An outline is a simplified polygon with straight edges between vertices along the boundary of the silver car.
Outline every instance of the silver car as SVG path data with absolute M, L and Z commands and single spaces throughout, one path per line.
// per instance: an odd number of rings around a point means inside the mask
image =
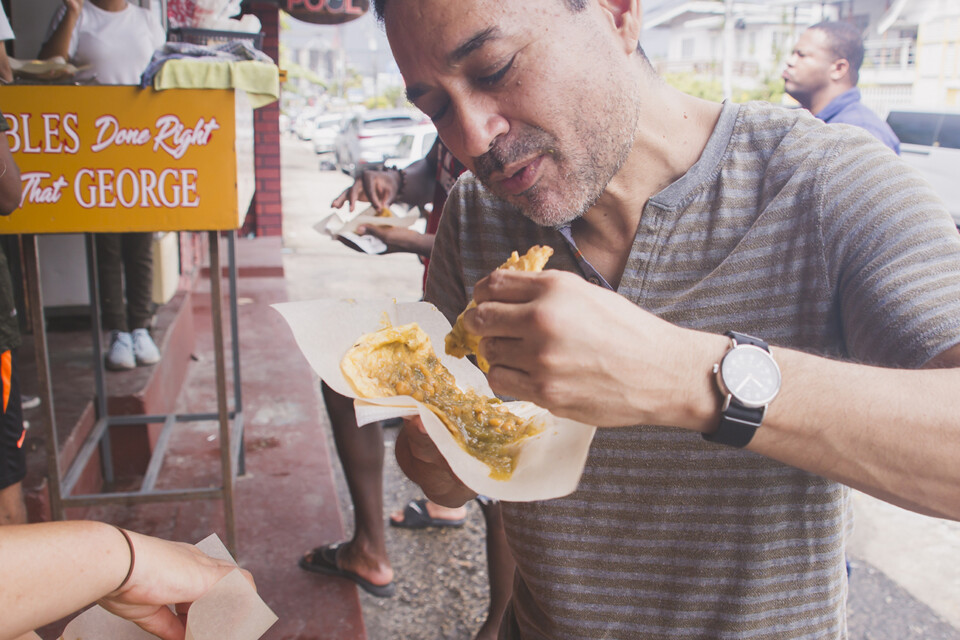
M 391 110 L 387 111 L 373 111 L 356 115 L 347 121 L 335 140 L 334 151 L 337 164 L 348 175 L 358 175 L 365 167 L 382 165 L 385 157 L 395 149 L 402 136 L 411 126 L 429 121 L 418 112 L 409 110 Z
M 905 162 L 918 169 L 944 201 L 956 224 L 960 227 L 960 111 L 929 111 L 898 109 L 890 112 L 886 120 L 901 141 L 901 156 Z
M 320 154 L 333 152 L 336 137 L 342 129 L 346 118 L 346 114 L 324 114 L 314 119 L 315 127 L 312 136 L 313 149 L 316 154 Z

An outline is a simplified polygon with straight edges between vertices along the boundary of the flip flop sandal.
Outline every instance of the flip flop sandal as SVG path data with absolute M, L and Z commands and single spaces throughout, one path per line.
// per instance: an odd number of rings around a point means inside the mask
M 301 568 L 308 571 L 336 577 L 346 578 L 354 582 L 361 588 L 375 597 L 386 598 L 395 595 L 396 587 L 393 581 L 385 585 L 376 585 L 363 578 L 354 572 L 337 567 L 336 559 L 338 550 L 345 543 L 339 542 L 328 545 L 319 546 L 301 557 L 298 563 Z
M 466 518 L 456 519 L 450 519 L 432 518 L 429 514 L 426 507 L 427 499 L 420 499 L 418 500 L 411 500 L 404 508 L 402 520 L 397 521 L 392 518 L 389 519 L 390 525 L 395 527 L 413 529 L 422 529 L 430 527 L 449 527 L 456 528 L 461 527 L 466 523 Z

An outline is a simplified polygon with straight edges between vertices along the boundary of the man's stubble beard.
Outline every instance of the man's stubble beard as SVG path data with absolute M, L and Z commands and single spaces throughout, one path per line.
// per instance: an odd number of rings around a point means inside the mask
M 574 137 L 585 144 L 577 149 L 562 149 L 557 138 L 543 129 L 531 126 L 511 140 L 498 139 L 487 153 L 474 159 L 475 176 L 489 189 L 503 199 L 520 209 L 523 215 L 540 226 L 551 227 L 563 226 L 584 215 L 598 200 L 611 180 L 620 170 L 632 150 L 638 119 L 638 104 L 625 94 L 618 94 L 616 103 L 605 112 L 611 115 L 609 126 L 603 127 L 599 121 L 577 120 L 574 129 Z M 489 177 L 511 163 L 542 154 L 556 169 L 555 186 L 544 185 L 542 179 L 518 196 L 502 194 Z

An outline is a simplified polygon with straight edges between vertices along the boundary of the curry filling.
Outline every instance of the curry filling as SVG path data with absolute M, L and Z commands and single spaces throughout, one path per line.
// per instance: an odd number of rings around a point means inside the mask
M 429 337 L 416 323 L 395 327 L 388 327 L 364 336 L 347 352 L 341 363 L 342 372 L 361 397 L 373 398 L 407 395 L 426 405 L 444 424 L 461 446 L 470 454 L 489 466 L 493 479 L 504 480 L 512 476 L 519 442 L 538 431 L 531 420 L 524 420 L 514 415 L 496 398 L 487 397 L 472 390 L 465 391 L 458 388 L 453 376 L 442 364 L 432 348 Z

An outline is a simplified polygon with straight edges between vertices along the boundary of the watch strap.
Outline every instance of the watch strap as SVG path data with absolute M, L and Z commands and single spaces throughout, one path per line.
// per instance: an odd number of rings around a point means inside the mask
M 739 448 L 745 447 L 751 440 L 762 422 L 765 408 L 746 408 L 733 399 L 721 414 L 720 422 L 716 431 L 709 434 L 702 434 L 703 438 L 708 441 Z
M 758 338 L 748 335 L 732 331 L 728 331 L 723 334 L 731 338 L 734 342 L 734 346 L 742 344 L 746 344 L 758 347 L 768 352 L 770 351 L 769 346 L 766 342 Z
M 713 433 L 705 433 L 701 435 L 707 441 L 739 448 L 743 448 L 751 441 L 762 422 L 765 413 L 766 407 L 752 408 L 745 407 L 731 396 L 725 402 L 722 410 L 718 427 Z M 733 348 L 743 344 L 755 346 L 769 352 L 769 345 L 763 340 L 744 334 L 732 331 L 728 331 L 724 334 L 733 340 Z

